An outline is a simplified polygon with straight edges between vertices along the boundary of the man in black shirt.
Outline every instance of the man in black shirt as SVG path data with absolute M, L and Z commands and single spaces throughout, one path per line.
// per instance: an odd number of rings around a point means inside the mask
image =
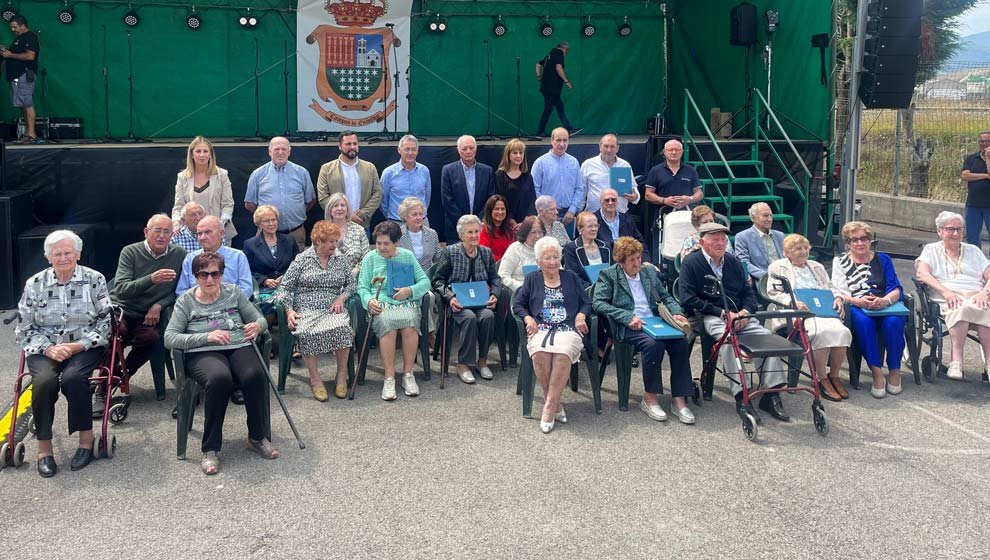
M 0 54 L 6 63 L 6 74 L 10 87 L 10 94 L 11 102 L 14 107 L 20 107 L 25 121 L 25 134 L 19 139 L 17 143 L 34 143 L 37 139 L 35 133 L 35 118 L 36 114 L 33 101 L 34 86 L 37 72 L 40 49 L 37 35 L 29 29 L 26 18 L 20 14 L 12 18 L 10 22 L 10 29 L 17 36 L 9 48 L 0 44 Z
M 665 161 L 653 167 L 648 173 L 645 184 L 645 197 L 647 201 L 656 204 L 669 206 L 675 209 L 681 209 L 701 201 L 703 197 L 699 175 L 693 166 L 683 163 L 682 159 L 684 151 L 681 142 L 675 139 L 671 139 L 665 143 L 663 152 Z
M 968 226 L 966 231 L 967 243 L 981 247 L 980 236 L 985 225 L 990 233 L 990 175 L 988 171 L 987 161 L 990 157 L 990 132 L 980 132 L 978 139 L 979 151 L 967 156 L 963 164 L 962 179 L 967 184 L 968 192 L 965 209 L 965 219 Z
M 564 70 L 564 57 L 569 49 L 569 42 L 562 42 L 552 49 L 546 57 L 536 63 L 536 78 L 541 83 L 540 91 L 544 98 L 545 106 L 539 124 L 537 136 L 546 137 L 546 126 L 552 110 L 555 108 L 563 126 L 567 129 L 570 134 L 575 134 L 578 130 L 572 126 L 565 113 L 565 109 L 561 97 L 562 89 L 565 84 L 569 90 L 573 87 Z

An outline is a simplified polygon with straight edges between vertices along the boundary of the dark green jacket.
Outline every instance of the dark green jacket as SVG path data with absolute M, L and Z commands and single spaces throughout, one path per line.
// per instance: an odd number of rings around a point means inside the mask
M 627 324 L 633 319 L 634 300 L 625 273 L 618 264 L 616 264 L 600 272 L 594 288 L 593 308 L 596 313 L 610 317 L 615 320 L 618 332 L 614 333 L 617 340 L 623 341 Z M 682 314 L 682 308 L 676 299 L 668 293 L 654 268 L 645 264 L 641 269 L 639 275 L 654 315 L 659 316 L 657 302 L 664 303 L 673 315 Z

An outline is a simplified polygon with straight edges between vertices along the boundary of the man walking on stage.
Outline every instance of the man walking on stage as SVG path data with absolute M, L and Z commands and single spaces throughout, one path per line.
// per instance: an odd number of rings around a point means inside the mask
M 552 110 L 555 108 L 562 124 L 571 134 L 577 134 L 581 130 L 572 126 L 565 113 L 565 109 L 561 97 L 562 89 L 565 84 L 568 89 L 572 89 L 572 84 L 567 77 L 564 68 L 564 58 L 569 49 L 569 42 L 563 41 L 551 50 L 548 55 L 536 63 L 536 76 L 540 84 L 540 91 L 544 98 L 544 110 L 540 119 L 537 136 L 546 137 L 545 129 Z
M 0 44 L 0 53 L 7 65 L 7 80 L 10 85 L 10 96 L 12 106 L 21 108 L 25 123 L 25 134 L 16 141 L 21 144 L 34 143 L 38 140 L 35 131 L 35 123 L 36 113 L 33 101 L 33 95 L 38 66 L 38 59 L 40 52 L 40 47 L 37 35 L 28 28 L 27 19 L 21 15 L 16 15 L 10 21 L 10 29 L 17 35 L 9 48 Z

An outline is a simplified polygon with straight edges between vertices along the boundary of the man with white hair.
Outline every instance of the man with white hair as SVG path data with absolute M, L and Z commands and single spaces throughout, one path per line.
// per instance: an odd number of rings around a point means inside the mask
M 169 244 L 172 233 L 172 222 L 170 217 L 164 214 L 156 214 L 149 219 L 144 230 L 144 240 L 124 247 L 121 252 L 110 296 L 113 303 L 120 306 L 123 312 L 123 320 L 119 324 L 125 343 L 132 347 L 124 360 L 131 376 L 150 359 L 153 346 L 160 337 L 160 320 L 162 310 L 172 305 L 176 297 L 175 290 L 186 252 L 183 248 Z
M 223 282 L 238 286 L 249 299 L 253 296 L 253 282 L 247 258 L 242 251 L 221 244 L 223 229 L 219 219 L 214 216 L 205 216 L 199 223 L 197 227 L 197 236 L 201 245 L 201 249 L 188 253 L 183 261 L 181 274 L 176 289 L 176 296 L 181 295 L 197 285 L 191 270 L 192 259 L 203 251 L 216 253 L 224 258 Z
M 309 172 L 303 167 L 290 161 L 291 145 L 286 138 L 278 136 L 270 141 L 268 151 L 271 161 L 254 170 L 249 177 L 244 205 L 247 210 L 253 213 L 259 206 L 267 204 L 276 207 L 279 211 L 278 232 L 292 236 L 300 250 L 305 249 L 306 239 L 305 224 L 308 212 L 317 202 L 315 191 Z
M 611 187 L 611 169 L 616 168 L 628 168 L 630 179 L 633 177 L 631 165 L 625 160 L 617 156 L 619 149 L 618 137 L 614 134 L 609 133 L 602 136 L 599 143 L 599 155 L 589 158 L 582 163 L 580 169 L 586 200 L 585 210 L 593 213 L 598 211 L 601 207 L 600 201 L 603 190 Z M 631 193 L 623 195 L 618 200 L 617 209 L 619 213 L 624 214 L 628 211 L 629 203 L 638 204 L 641 196 L 634 182 Z
M 695 168 L 682 162 L 683 152 L 683 146 L 679 140 L 673 139 L 666 142 L 664 146 L 664 161 L 650 170 L 645 181 L 645 197 L 647 201 L 656 204 L 668 206 L 674 209 L 682 209 L 703 199 L 703 195 L 699 176 Z
M 415 197 L 423 203 L 425 210 L 429 208 L 432 191 L 432 183 L 429 169 L 424 165 L 417 162 L 418 150 L 418 139 L 410 133 L 401 138 L 398 144 L 398 151 L 400 155 L 400 161 L 385 168 L 382 173 L 381 179 L 383 194 L 381 210 L 386 219 L 402 223 L 399 213 L 399 207 L 404 200 L 409 197 Z
M 771 229 L 773 222 L 773 212 L 767 203 L 754 203 L 749 210 L 749 215 L 753 226 L 739 233 L 735 239 L 735 247 L 736 255 L 746 268 L 752 278 L 758 280 L 766 275 L 770 263 L 783 257 L 783 242 L 784 236 L 782 232 Z
M 190 201 L 183 206 L 180 212 L 181 225 L 177 228 L 173 227 L 173 231 L 171 243 L 183 249 L 187 253 L 199 250 L 201 248 L 196 234 L 199 221 L 206 216 L 205 209 L 198 203 L 194 201 Z M 226 245 L 222 237 L 221 243 Z
M 458 219 L 462 216 L 472 214 L 481 217 L 487 199 L 494 191 L 494 174 L 491 166 L 476 161 L 477 147 L 476 141 L 471 135 L 463 135 L 457 139 L 457 149 L 459 156 L 459 161 L 447 164 L 441 170 L 441 197 L 444 208 L 445 224 L 445 239 L 449 244 L 458 240 L 457 227 Z

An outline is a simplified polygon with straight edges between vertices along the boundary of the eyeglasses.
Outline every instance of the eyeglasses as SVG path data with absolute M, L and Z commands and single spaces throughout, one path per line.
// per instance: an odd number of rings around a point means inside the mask
M 215 280 L 221 278 L 223 272 L 217 271 L 201 271 L 196 273 L 196 278 L 202 280 L 209 278 L 211 278 Z
M 549 262 L 560 261 L 561 259 L 559 256 L 555 255 L 545 255 L 539 259 L 545 262 Z
M 939 228 L 949 234 L 961 234 L 965 231 L 965 227 L 941 227 L 943 228 Z
M 616 198 L 603 198 L 602 201 L 602 203 L 616 203 L 618 199 Z
M 855 243 L 866 243 L 871 241 L 871 240 L 870 236 L 860 236 L 858 237 L 852 237 L 848 240 L 850 244 Z
M 274 224 L 278 223 L 278 219 L 273 218 L 271 219 L 265 219 L 260 221 L 261 224 Z
M 173 230 L 169 228 L 152 228 L 147 230 L 154 235 L 160 235 L 171 236 Z

